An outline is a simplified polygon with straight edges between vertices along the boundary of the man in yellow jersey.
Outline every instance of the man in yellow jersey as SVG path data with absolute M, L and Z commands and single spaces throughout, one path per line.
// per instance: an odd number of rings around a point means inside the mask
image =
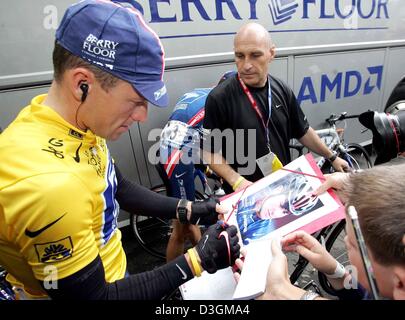
M 68 8 L 56 33 L 55 48 L 53 54 L 54 78 L 48 94 L 35 97 L 0 136 L 0 156 L 2 163 L 0 170 L 0 264 L 8 270 L 10 282 L 26 294 L 56 298 L 81 299 L 159 299 L 196 275 L 200 275 L 202 268 L 212 273 L 233 263 L 239 254 L 235 227 L 211 226 L 196 247 L 164 266 L 150 272 L 126 277 L 126 259 L 121 242 L 121 234 L 117 227 L 117 218 L 120 207 L 130 212 L 142 212 L 148 215 L 175 218 L 194 224 L 215 224 L 222 209 L 213 199 L 199 204 L 161 196 L 124 179 L 113 162 L 105 140 L 116 140 L 136 121 L 145 121 L 147 117 L 147 101 L 162 108 L 169 103 L 163 79 L 164 67 L 164 52 L 158 37 L 145 23 L 137 10 L 108 1 L 85 0 Z

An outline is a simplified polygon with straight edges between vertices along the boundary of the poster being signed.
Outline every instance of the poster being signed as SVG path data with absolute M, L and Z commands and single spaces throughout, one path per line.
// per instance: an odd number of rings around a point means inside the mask
M 229 223 L 238 227 L 242 244 L 246 246 L 255 241 L 277 236 L 282 236 L 298 229 L 303 229 L 312 233 L 327 225 L 331 224 L 344 217 L 343 206 L 332 192 L 316 196 L 312 193 L 322 184 L 323 176 L 313 159 L 312 154 L 300 157 L 281 169 L 267 176 L 245 189 L 222 199 L 221 204 L 227 208 L 229 213 L 224 219 Z

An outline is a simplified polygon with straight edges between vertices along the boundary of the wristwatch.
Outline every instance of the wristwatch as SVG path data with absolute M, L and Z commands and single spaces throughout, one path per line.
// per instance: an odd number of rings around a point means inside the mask
M 178 204 L 176 211 L 177 211 L 178 220 L 183 224 L 188 224 L 189 222 L 187 218 L 188 214 L 188 207 L 187 209 L 188 200 L 184 199 L 181 199 Z
M 314 300 L 321 295 L 319 295 L 319 294 L 310 290 L 307 291 L 301 296 L 300 300 Z
M 337 156 L 337 152 L 335 151 L 333 151 L 333 155 L 329 158 L 328 159 L 329 162 L 332 163 L 336 160 Z

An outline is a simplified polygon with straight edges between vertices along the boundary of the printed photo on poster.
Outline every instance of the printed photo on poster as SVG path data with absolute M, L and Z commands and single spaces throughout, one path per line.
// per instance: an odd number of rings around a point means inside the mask
M 294 173 L 288 173 L 278 180 L 269 185 L 265 186 L 254 194 L 243 198 L 238 203 L 235 214 L 244 246 L 254 240 L 262 238 L 271 232 L 323 206 L 322 201 L 316 196 L 312 194 L 314 190 L 308 181 L 307 177 Z
M 298 229 L 305 229 L 310 232 L 314 232 L 327 225 L 335 222 L 343 217 L 343 208 L 340 202 L 333 193 L 325 193 L 316 197 L 313 193 L 322 183 L 323 176 L 310 155 L 300 157 L 281 169 L 253 184 L 244 191 L 235 193 L 220 201 L 231 213 L 224 219 L 229 223 L 237 226 L 243 246 L 247 246 L 253 242 L 276 236 L 282 236 Z

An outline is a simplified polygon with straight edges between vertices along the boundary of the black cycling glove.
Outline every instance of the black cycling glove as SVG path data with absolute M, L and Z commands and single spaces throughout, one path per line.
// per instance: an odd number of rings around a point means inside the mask
M 191 224 L 208 225 L 212 225 L 218 221 L 218 214 L 216 211 L 216 204 L 220 202 L 217 198 L 213 197 L 203 200 L 205 201 L 199 201 L 191 203 L 191 213 L 189 223 Z
M 201 261 L 201 267 L 209 273 L 215 273 L 216 271 L 233 265 L 240 254 L 240 246 L 238 242 L 237 230 L 235 226 L 223 226 L 219 224 L 216 224 L 209 227 L 195 247 Z

